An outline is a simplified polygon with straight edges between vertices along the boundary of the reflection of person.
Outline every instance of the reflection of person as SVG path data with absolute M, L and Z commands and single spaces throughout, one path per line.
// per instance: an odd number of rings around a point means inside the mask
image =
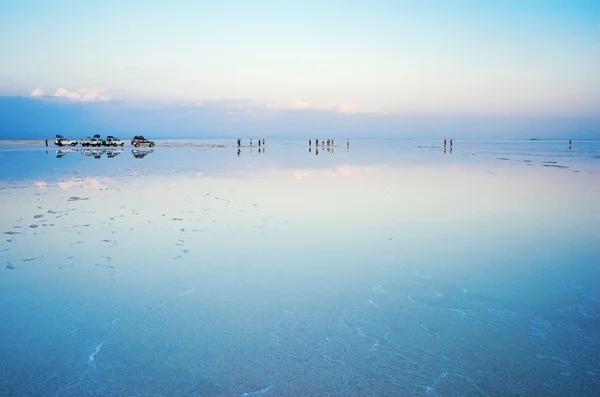
M 309 153 L 313 152 L 312 151 L 312 149 L 310 146 L 309 148 Z
M 241 151 L 242 150 L 238 148 L 237 155 L 239 157 L 240 157 Z

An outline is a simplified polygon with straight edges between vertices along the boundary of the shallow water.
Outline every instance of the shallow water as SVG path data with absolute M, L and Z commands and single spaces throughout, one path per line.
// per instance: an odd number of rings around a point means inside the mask
M 266 151 L 243 146 L 239 155 L 230 142 L 180 141 L 159 143 L 153 152 L 132 152 L 129 147 L 107 152 L 62 151 L 37 145 L 0 145 L 0 333 L 0 395 L 5 396 L 175 396 L 323 396 L 327 395 L 426 396 L 596 395 L 600 387 L 600 227 L 600 142 L 575 142 L 571 151 L 564 142 L 455 142 L 452 153 L 437 142 L 405 141 L 351 141 L 349 149 L 341 139 L 334 151 L 308 149 L 307 142 L 267 142 Z

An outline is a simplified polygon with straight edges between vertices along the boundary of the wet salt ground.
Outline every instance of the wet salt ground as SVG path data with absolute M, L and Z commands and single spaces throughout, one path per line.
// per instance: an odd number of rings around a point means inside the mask
M 1 151 L 0 200 L 3 210 L 0 214 L 0 315 L 1 395 L 206 395 L 229 396 L 324 395 L 594 395 L 599 389 L 600 286 L 597 280 L 600 233 L 600 163 L 598 146 L 568 151 L 558 145 L 473 143 L 444 154 L 439 143 L 366 142 L 331 152 L 309 153 L 304 143 L 269 143 L 265 154 L 245 148 L 238 159 L 235 148 L 161 147 L 141 160 L 126 152 L 114 158 L 92 159 L 75 152 L 59 159 L 39 148 Z M 569 168 L 544 167 L 546 160 Z

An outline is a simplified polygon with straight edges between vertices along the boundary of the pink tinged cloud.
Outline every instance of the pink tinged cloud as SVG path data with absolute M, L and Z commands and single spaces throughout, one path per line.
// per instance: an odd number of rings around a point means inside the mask
M 106 101 L 110 99 L 109 97 L 103 95 L 105 90 L 102 88 L 83 88 L 77 91 L 69 91 L 64 88 L 60 88 L 55 91 L 54 96 L 57 97 L 61 97 L 76 101 L 88 102 L 89 101 Z
M 108 101 L 110 98 L 104 94 L 105 89 L 101 88 L 83 88 L 76 91 L 70 91 L 64 88 L 59 88 L 53 93 L 55 94 L 47 95 L 51 97 L 63 98 L 74 101 L 88 102 L 97 101 Z M 30 94 L 31 97 L 44 97 L 44 90 L 41 88 L 35 88 Z
M 309 174 L 307 171 L 303 170 L 296 170 L 294 173 L 294 177 L 297 179 L 303 179 L 309 176 Z

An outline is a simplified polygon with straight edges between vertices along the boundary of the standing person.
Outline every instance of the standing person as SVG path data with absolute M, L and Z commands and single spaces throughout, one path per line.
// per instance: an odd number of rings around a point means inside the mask
M 250 140 L 250 145 L 252 148 L 252 137 Z
M 309 139 L 309 146 L 310 148 L 312 141 L 311 143 L 311 139 Z
M 258 143 L 259 149 L 261 146 L 261 141 L 259 138 Z
M 265 140 L 263 137 L 262 142 L 263 146 L 265 146 Z
M 48 147 L 48 139 L 46 139 L 45 142 L 45 146 Z
M 332 138 L 332 146 L 334 146 L 334 140 Z
M 450 141 L 450 149 L 452 149 L 453 140 L 451 138 Z
M 444 142 L 444 148 L 446 148 L 446 144 L 447 142 L 445 137 Z
M 347 137 L 347 149 L 349 146 L 349 140 Z

